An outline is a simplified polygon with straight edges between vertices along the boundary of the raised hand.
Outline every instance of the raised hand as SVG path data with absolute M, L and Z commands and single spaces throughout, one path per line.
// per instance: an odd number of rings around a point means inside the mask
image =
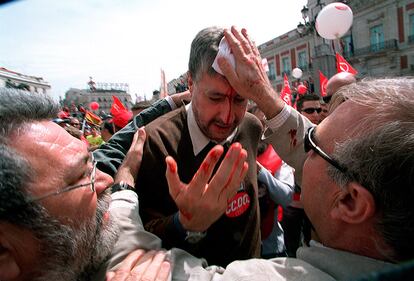
M 208 154 L 195 175 L 189 184 L 182 183 L 179 177 L 175 160 L 169 156 L 166 159 L 167 166 L 166 175 L 169 187 L 169 191 L 179 210 L 179 219 L 181 223 L 186 230 L 203 232 L 208 229 L 210 225 L 220 218 L 226 210 L 229 201 L 237 192 L 241 183 L 245 176 L 248 169 L 248 165 L 245 161 L 247 157 L 247 153 L 242 147 L 240 143 L 234 143 L 231 146 L 220 166 L 212 178 L 211 178 L 214 168 L 223 152 L 223 147 L 220 145 L 215 146 Z
M 189 103 L 191 100 L 191 94 L 189 90 L 186 90 L 186 91 L 172 95 L 171 96 L 172 100 L 173 100 L 177 107 L 180 107 L 181 105 Z
M 145 141 L 146 137 L 146 133 L 144 127 L 140 127 L 135 134 L 131 145 L 129 150 L 124 159 L 121 166 L 119 168 L 114 180 L 115 183 L 120 183 L 118 182 L 123 181 L 132 186 L 135 186 L 135 180 L 139 170 L 141 164 L 143 152 L 143 148 Z
M 225 29 L 224 34 L 229 45 L 232 50 L 236 63 L 236 67 L 234 70 L 225 58 L 218 58 L 219 65 L 228 81 L 238 94 L 245 98 L 253 100 L 265 114 L 268 119 L 272 118 L 283 108 L 284 104 L 273 89 L 262 64 L 262 59 L 258 50 L 254 43 L 249 37 L 245 28 L 240 31 L 233 26 L 231 30 Z

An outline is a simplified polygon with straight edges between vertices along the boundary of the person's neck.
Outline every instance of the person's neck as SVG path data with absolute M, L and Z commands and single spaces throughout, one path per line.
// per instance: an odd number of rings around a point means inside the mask
M 384 240 L 373 227 L 369 226 L 364 227 L 358 226 L 354 227 L 350 227 L 349 226 L 347 230 L 343 230 L 341 235 L 337 235 L 337 238 L 329 242 L 323 241 L 321 240 L 322 244 L 328 247 L 353 253 L 359 255 L 387 262 L 395 262 L 392 257 L 394 256 L 392 249 L 386 244 Z

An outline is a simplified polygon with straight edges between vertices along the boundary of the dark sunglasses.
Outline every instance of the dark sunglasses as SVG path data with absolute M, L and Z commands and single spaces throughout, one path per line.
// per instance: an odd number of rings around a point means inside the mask
M 304 149 L 306 153 L 310 151 L 311 149 L 314 151 L 321 157 L 333 166 L 340 171 L 344 173 L 347 173 L 347 168 L 342 165 L 337 161 L 335 160 L 325 152 L 318 146 L 316 144 L 314 141 L 314 131 L 315 127 L 310 127 L 312 128 L 309 128 L 305 136 L 304 141 Z
M 312 114 L 316 111 L 319 115 L 320 112 L 321 114 L 322 108 L 308 108 L 300 110 L 308 114 Z

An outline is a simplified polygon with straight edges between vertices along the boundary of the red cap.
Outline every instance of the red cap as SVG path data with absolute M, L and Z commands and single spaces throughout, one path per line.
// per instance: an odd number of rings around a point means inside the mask
M 57 114 L 58 118 L 65 119 L 70 117 L 70 114 L 69 113 L 64 111 L 61 111 Z

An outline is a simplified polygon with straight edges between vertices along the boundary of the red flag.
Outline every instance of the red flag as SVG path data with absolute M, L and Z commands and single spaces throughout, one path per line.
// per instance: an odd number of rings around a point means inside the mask
M 110 110 L 111 114 L 113 117 L 113 122 L 117 127 L 122 128 L 126 126 L 133 116 L 132 112 L 129 111 L 116 96 L 112 96 L 113 98 L 113 103 Z
M 358 73 L 342 56 L 338 53 L 336 53 L 336 57 L 337 73 L 343 72 L 347 72 L 352 74 L 355 75 Z
M 327 95 L 326 90 L 326 88 L 328 80 L 326 76 L 320 71 L 319 72 L 319 79 L 321 95 L 323 97 Z
M 284 74 L 284 87 L 283 87 L 281 92 L 280 97 L 287 105 L 292 106 L 292 104 L 291 91 L 288 79 L 286 74 Z
M 268 145 L 265 151 L 261 154 L 257 156 L 257 160 L 261 165 L 267 169 L 274 175 L 276 171 L 280 168 L 282 164 L 282 160 L 274 150 L 272 146 L 273 145 Z
M 127 111 L 127 110 L 118 97 L 114 96 L 112 96 L 113 100 L 113 103 L 111 107 L 110 111 L 113 116 L 118 114 L 123 111 Z

